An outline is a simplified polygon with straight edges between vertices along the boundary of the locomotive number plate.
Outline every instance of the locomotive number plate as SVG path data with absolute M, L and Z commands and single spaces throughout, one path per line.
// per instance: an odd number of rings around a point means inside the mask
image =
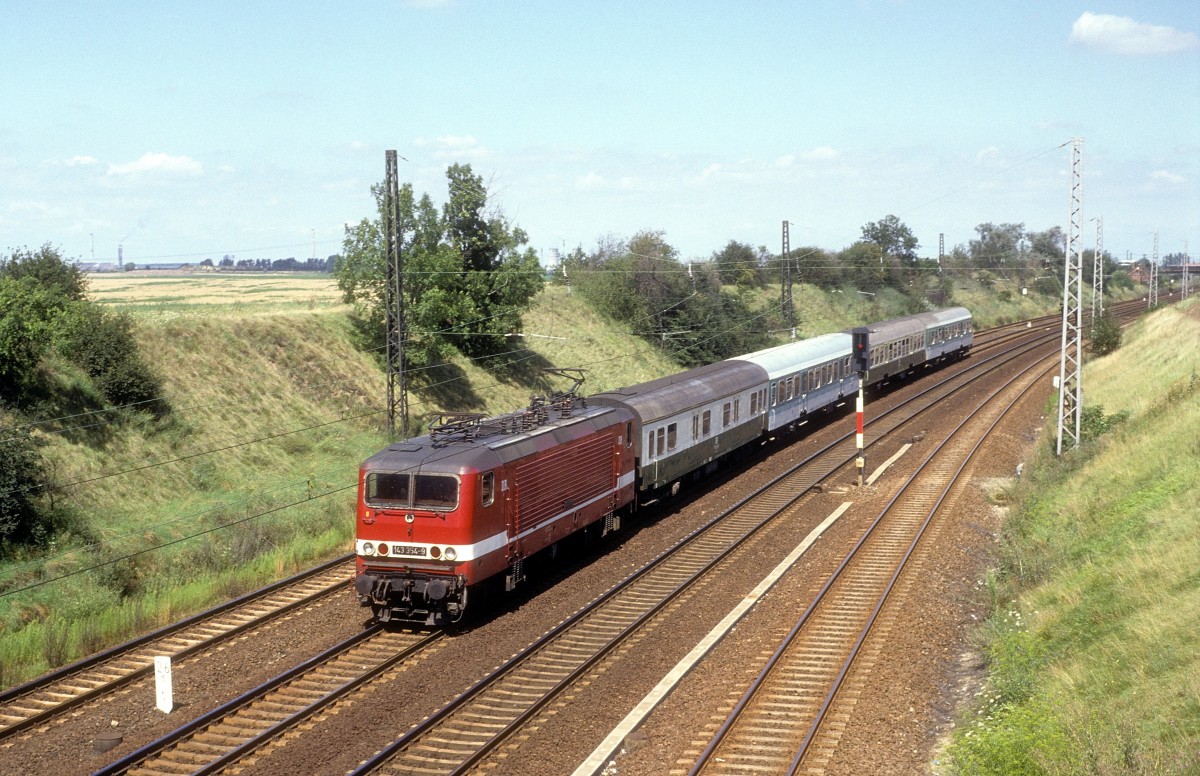
M 395 545 L 393 548 L 393 555 L 414 556 L 426 556 L 427 552 L 425 547 L 415 546 Z

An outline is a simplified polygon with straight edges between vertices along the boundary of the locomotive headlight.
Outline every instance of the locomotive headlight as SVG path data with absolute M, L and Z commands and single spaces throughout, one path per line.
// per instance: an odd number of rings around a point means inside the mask
M 444 557 L 448 560 L 452 561 L 456 559 L 457 555 L 456 550 L 452 547 L 447 547 L 444 552 Z
M 378 546 L 378 550 L 379 554 L 385 556 L 389 554 L 389 546 L 385 543 L 380 543 Z
M 441 554 L 440 548 L 434 546 L 429 549 L 430 556 L 435 559 L 439 558 Z
M 370 555 L 374 554 L 375 548 L 374 544 L 370 542 L 364 542 L 362 546 L 362 555 Z

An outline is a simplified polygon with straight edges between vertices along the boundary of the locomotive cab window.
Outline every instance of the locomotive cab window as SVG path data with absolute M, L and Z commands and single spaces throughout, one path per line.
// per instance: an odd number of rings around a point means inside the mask
M 480 493 L 482 506 L 490 506 L 494 500 L 494 472 L 487 472 L 481 475 L 480 482 Z
M 435 475 L 419 474 L 414 476 L 413 497 L 413 506 L 417 508 L 438 509 L 452 509 L 457 506 L 459 495 L 459 483 L 456 477 L 445 475 Z
M 668 451 L 673 451 L 677 445 L 677 423 L 672 423 L 667 426 L 667 447 Z
M 402 508 L 408 506 L 410 501 L 410 473 L 401 473 L 372 472 L 367 475 L 366 482 L 366 501 L 373 506 L 394 506 Z

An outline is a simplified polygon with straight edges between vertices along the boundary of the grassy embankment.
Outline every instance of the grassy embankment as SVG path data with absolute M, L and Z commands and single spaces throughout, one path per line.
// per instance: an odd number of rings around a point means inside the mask
M 91 276 L 91 296 L 135 316 L 144 352 L 162 375 L 173 414 L 159 423 L 136 414 L 78 416 L 39 428 L 52 479 L 62 485 L 51 496 L 72 503 L 83 519 L 47 553 L 19 558 L 0 566 L 0 686 L 9 685 L 342 552 L 350 546 L 357 463 L 382 446 L 384 379 L 376 357 L 356 351 L 335 284 L 328 277 L 221 273 L 180 275 L 134 274 Z M 442 369 L 417 376 L 409 407 L 415 420 L 440 410 L 499 413 L 525 406 L 531 394 L 568 387 L 562 378 L 546 381 L 541 366 L 582 366 L 589 370 L 584 394 L 644 381 L 676 369 L 659 351 L 604 320 L 562 287 L 548 287 L 526 318 L 523 360 L 501 375 L 461 359 Z M 905 313 L 907 300 L 889 289 L 871 297 L 795 286 L 798 336 L 809 336 Z M 976 291 L 964 288 L 956 302 L 980 307 L 980 326 L 1038 310 L 987 309 Z M 755 308 L 777 310 L 778 289 L 753 292 Z
M 134 278 L 118 275 L 91 277 L 91 296 L 134 315 L 144 353 L 164 379 L 164 393 L 174 412 L 163 422 L 133 412 L 69 417 L 37 429 L 53 480 L 63 485 L 51 495 L 73 505 L 82 519 L 46 553 L 31 554 L 0 564 L 0 686 L 13 685 L 47 670 L 348 550 L 352 539 L 354 489 L 359 461 L 387 443 L 382 428 L 385 379 L 377 359 L 354 348 L 349 322 L 332 280 L 285 276 L 209 275 Z M 528 337 L 524 363 L 498 377 L 463 359 L 419 380 L 409 402 L 414 420 L 440 409 L 496 414 L 525 406 L 531 394 L 570 385 L 559 377 L 548 382 L 539 374 L 542 365 L 589 365 L 588 393 L 648 379 L 674 369 L 659 352 L 602 320 L 562 289 L 550 288 L 526 319 L 526 332 L 563 338 Z M 70 374 L 62 371 L 63 394 L 69 393 Z
M 968 774 L 1200 774 L 1200 390 L 1200 306 L 1194 298 L 1187 305 L 1160 310 L 1129 328 L 1119 351 L 1086 364 L 1083 375 L 1085 406 L 1102 407 L 1112 429 L 1059 462 L 1043 443 L 1029 473 L 1010 495 L 1014 505 L 1002 537 L 1003 564 L 994 583 L 995 612 L 984 630 L 991 677 L 972 714 L 957 731 L 948 753 L 946 771 Z

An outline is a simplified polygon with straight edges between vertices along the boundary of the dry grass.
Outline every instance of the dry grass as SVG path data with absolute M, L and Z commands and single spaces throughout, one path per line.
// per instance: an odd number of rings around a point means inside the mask
M 303 310 L 325 312 L 345 309 L 334 279 L 327 275 L 247 272 L 243 273 L 173 273 L 146 271 L 123 273 L 97 273 L 88 276 L 90 296 L 98 302 L 145 317 L 167 318 L 181 316 L 191 317 L 233 313 L 242 315 Z

